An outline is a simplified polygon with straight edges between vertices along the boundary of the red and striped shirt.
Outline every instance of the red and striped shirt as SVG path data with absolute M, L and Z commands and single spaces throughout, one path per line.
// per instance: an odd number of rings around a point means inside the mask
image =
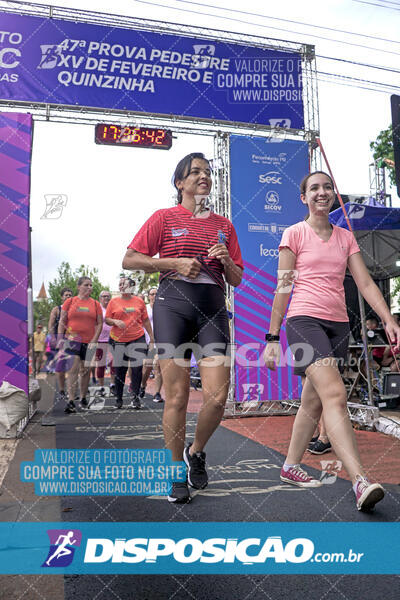
M 232 224 L 227 218 L 212 212 L 205 218 L 197 218 L 189 211 L 180 204 L 172 208 L 157 210 L 145 223 L 127 247 L 146 255 L 153 256 L 158 253 L 161 258 L 200 258 L 200 262 L 205 265 L 204 272 L 208 271 L 219 285 L 223 287 L 223 275 L 224 269 L 220 260 L 212 257 L 208 257 L 208 251 L 211 247 L 219 242 L 219 238 L 223 238 L 231 258 L 236 265 L 243 269 L 243 262 L 236 232 Z M 171 275 L 175 275 L 176 271 L 161 272 L 160 280 Z

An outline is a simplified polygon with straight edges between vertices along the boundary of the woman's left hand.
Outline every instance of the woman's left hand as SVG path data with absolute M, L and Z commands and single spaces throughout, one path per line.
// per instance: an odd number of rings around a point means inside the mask
M 386 323 L 385 327 L 388 338 L 392 346 L 392 349 L 397 353 L 400 349 L 400 327 L 393 318 Z
M 218 259 L 224 264 L 229 260 L 230 256 L 227 248 L 225 244 L 219 243 L 218 243 L 214 245 L 208 250 L 208 255 L 209 257 L 213 257 Z

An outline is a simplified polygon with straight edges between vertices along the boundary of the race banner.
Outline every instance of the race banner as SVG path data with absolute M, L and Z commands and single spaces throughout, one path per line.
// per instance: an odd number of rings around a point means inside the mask
M 0 113 L 0 286 L 0 382 L 8 382 L 28 393 L 27 295 L 29 266 L 29 205 L 32 132 L 32 118 L 30 114 Z
M 284 323 L 281 330 L 281 365 L 274 371 L 267 371 L 262 360 L 262 354 L 265 343 L 265 334 L 269 328 L 271 309 L 276 287 L 278 262 L 278 247 L 283 232 L 287 227 L 304 218 L 306 211 L 300 199 L 299 185 L 301 180 L 308 171 L 308 147 L 306 142 L 274 140 L 259 137 L 237 136 L 230 137 L 231 194 L 232 220 L 238 235 L 245 261 L 245 268 L 242 283 L 234 292 L 234 324 L 236 351 L 235 369 L 236 401 L 251 401 L 280 400 L 300 397 L 300 378 L 293 375 L 291 364 L 292 357 L 287 345 Z
M 298 129 L 304 129 L 304 118 L 302 92 L 302 63 L 300 53 L 183 36 L 30 16 L 1 13 L 2 26 L 0 37 L 0 98 L 8 100 L 134 111 L 144 113 L 233 122 L 251 123 Z

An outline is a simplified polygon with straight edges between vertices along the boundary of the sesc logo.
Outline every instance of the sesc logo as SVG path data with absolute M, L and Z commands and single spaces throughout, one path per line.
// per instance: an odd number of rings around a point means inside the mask
M 278 185 L 282 184 L 282 177 L 281 173 L 272 171 L 259 175 L 259 182 L 264 184 L 278 184 Z

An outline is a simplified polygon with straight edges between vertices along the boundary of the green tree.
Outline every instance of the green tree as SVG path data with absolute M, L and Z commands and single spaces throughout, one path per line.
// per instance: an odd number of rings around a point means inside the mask
M 370 148 L 372 151 L 374 160 L 380 160 L 389 159 L 394 161 L 394 153 L 392 131 L 392 124 L 386 129 L 381 131 L 378 135 L 375 141 L 370 142 Z M 395 172 L 394 168 L 386 164 L 385 164 L 389 176 L 389 180 L 392 185 L 396 185 L 395 178 Z
M 47 299 L 35 301 L 33 303 L 34 328 L 34 331 L 39 323 L 43 326 L 47 328 L 48 323 L 49 319 L 50 313 L 54 305 Z
M 374 142 L 370 142 L 370 147 L 373 153 L 373 158 L 377 161 L 387 159 L 394 161 L 394 152 L 392 132 L 392 124 L 386 129 L 381 131 Z M 394 287 L 391 295 L 399 302 L 400 288 L 400 277 L 394 279 Z M 395 176 L 395 168 L 385 164 L 389 177 L 390 183 L 394 186 L 396 185 Z
M 152 273 L 145 273 L 141 272 L 141 277 L 139 278 L 139 282 L 138 293 L 142 293 L 147 292 L 150 288 L 154 287 L 158 287 L 159 274 L 158 272 Z M 135 271 L 126 271 L 122 270 L 119 275 L 121 277 L 131 277 L 135 280 Z
M 104 289 L 110 291 L 108 286 L 101 283 L 98 274 L 98 269 L 89 267 L 85 265 L 81 265 L 72 272 L 71 265 L 67 262 L 62 262 L 58 270 L 57 276 L 48 286 L 51 303 L 52 307 L 61 303 L 61 289 L 65 287 L 71 288 L 73 292 L 73 295 L 77 295 L 77 280 L 82 276 L 87 276 L 92 280 L 93 286 L 92 297 L 98 299 L 100 292 Z

